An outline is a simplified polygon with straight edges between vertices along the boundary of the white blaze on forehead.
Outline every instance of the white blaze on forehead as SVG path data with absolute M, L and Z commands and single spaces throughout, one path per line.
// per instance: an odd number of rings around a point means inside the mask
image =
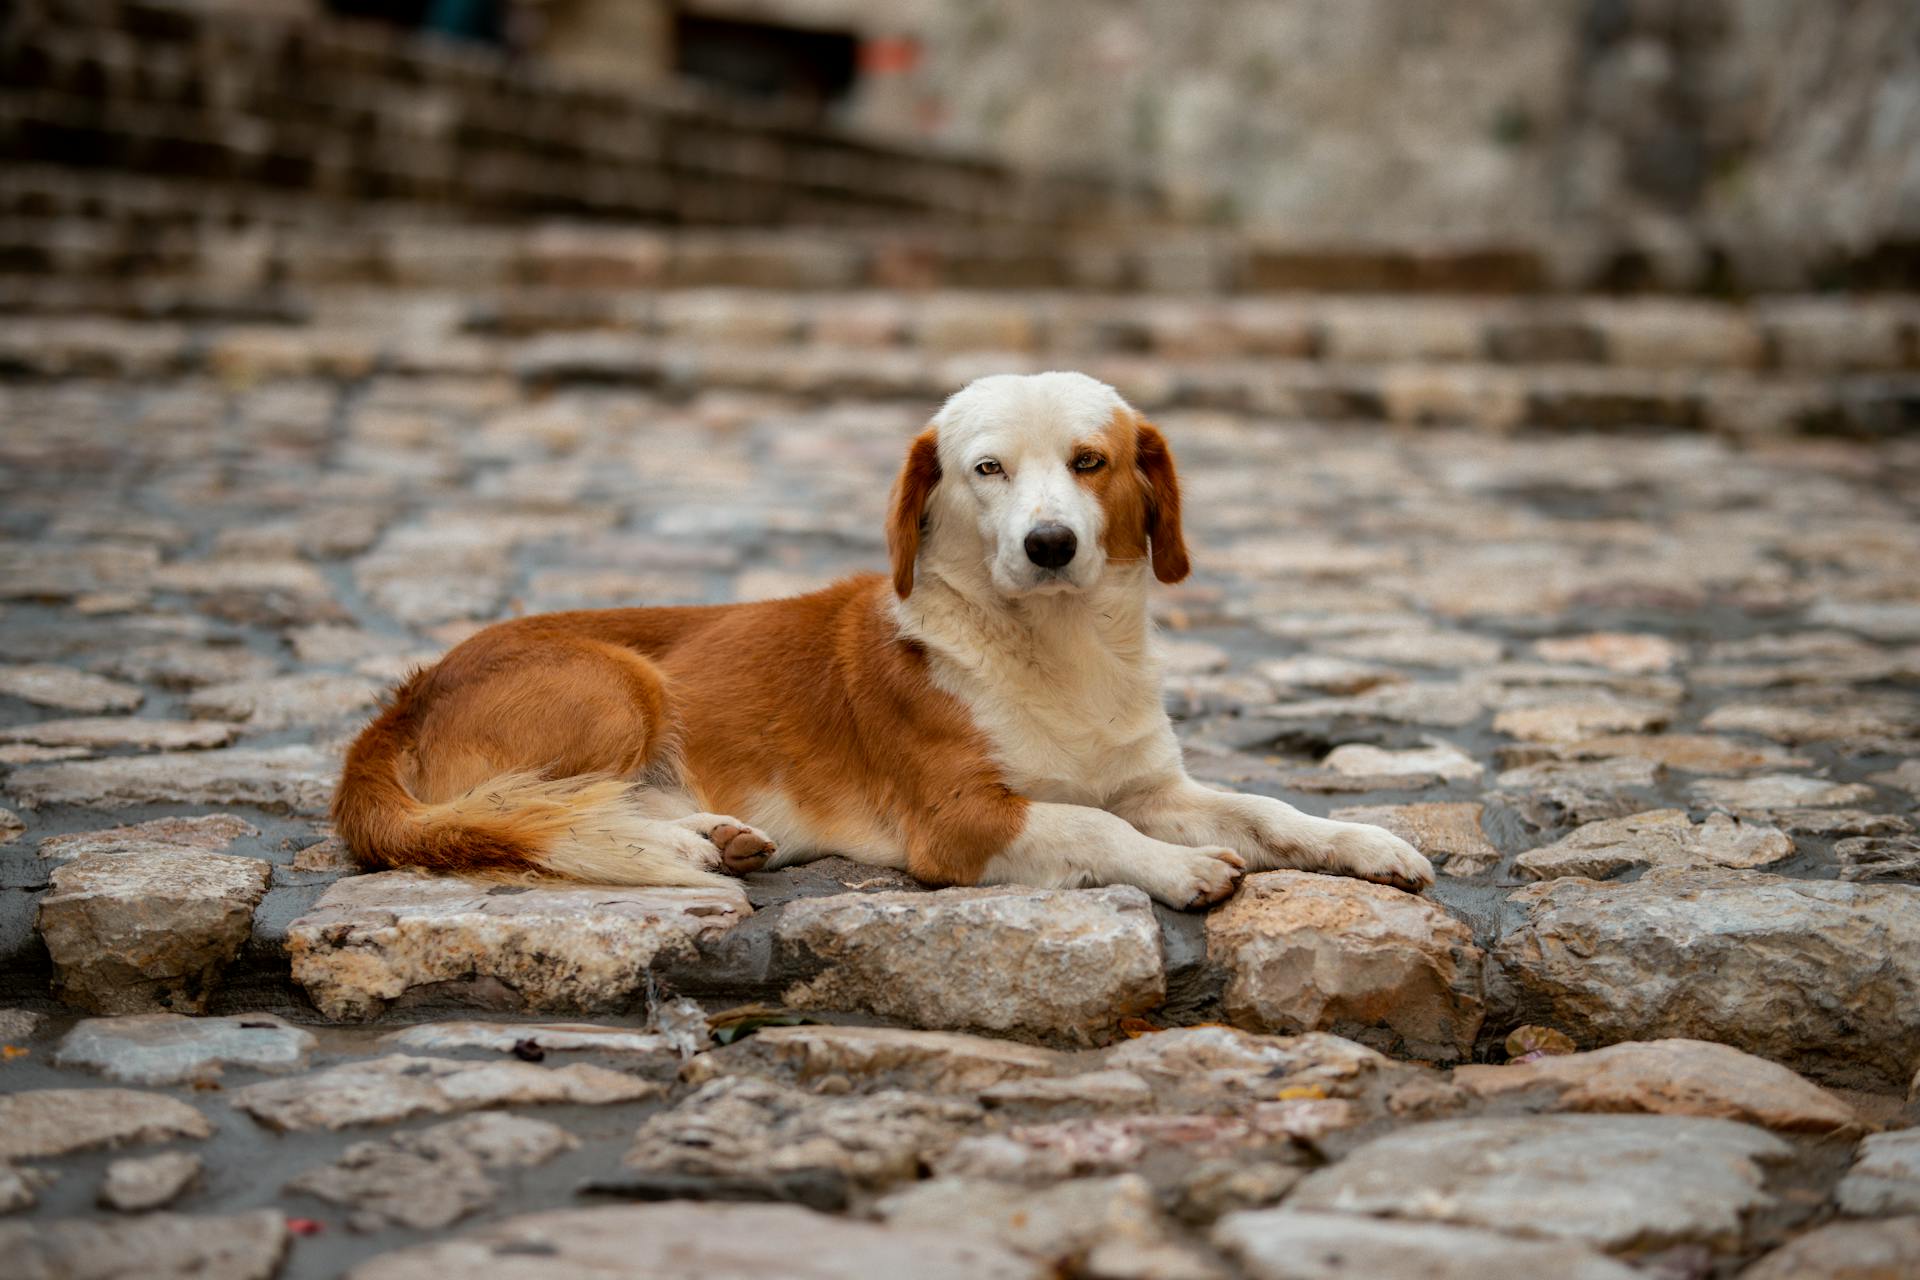
M 1126 403 L 1113 388 L 1081 373 L 1050 372 L 1031 375 L 994 375 L 977 379 L 950 398 L 935 419 L 943 471 L 969 467 L 983 455 L 1007 463 L 1010 455 L 1045 454 L 1064 456 L 1073 445 L 1103 431 Z

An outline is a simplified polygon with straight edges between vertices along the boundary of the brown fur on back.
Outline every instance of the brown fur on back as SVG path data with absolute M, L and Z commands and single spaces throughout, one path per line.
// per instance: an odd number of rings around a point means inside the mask
M 739 605 L 567 612 L 511 621 L 486 628 L 404 684 L 350 750 L 333 811 L 341 833 L 363 864 L 454 871 L 538 870 L 565 813 L 566 788 L 591 788 L 594 806 L 615 803 L 613 791 L 676 747 L 685 782 L 707 810 L 752 819 L 757 806 L 787 803 L 823 838 L 859 841 L 880 833 L 906 848 L 909 872 L 932 883 L 971 883 L 1024 824 L 1026 801 L 1008 790 L 965 709 L 930 682 L 923 653 L 899 637 L 888 608 L 894 586 L 879 575 L 861 575 L 803 597 Z M 511 778 L 502 805 L 488 804 L 488 787 Z

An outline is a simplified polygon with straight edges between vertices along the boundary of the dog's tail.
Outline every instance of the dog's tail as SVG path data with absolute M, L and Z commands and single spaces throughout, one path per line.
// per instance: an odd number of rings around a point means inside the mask
M 358 862 L 369 868 L 416 868 L 437 872 L 516 877 L 548 877 L 592 883 L 649 886 L 716 887 L 736 882 L 698 868 L 661 845 L 658 822 L 647 819 L 634 804 L 628 782 L 603 775 L 553 779 L 527 772 L 502 774 L 442 803 L 422 803 L 404 785 L 400 768 L 413 743 L 416 725 L 411 680 L 350 748 L 332 807 L 333 822 Z

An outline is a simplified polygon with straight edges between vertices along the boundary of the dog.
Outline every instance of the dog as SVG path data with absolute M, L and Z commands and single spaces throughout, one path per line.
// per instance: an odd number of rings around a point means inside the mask
M 1108 386 L 1079 373 L 984 376 L 952 396 L 910 447 L 891 495 L 887 531 L 892 575 L 856 575 L 809 595 L 754 603 L 564 612 L 495 623 L 405 681 L 350 748 L 332 810 L 339 831 L 362 866 L 635 885 L 698 886 L 835 852 L 939 886 L 1009 884 L 1054 888 L 1130 883 L 1175 908 L 1198 909 L 1228 897 L 1245 871 L 1301 867 L 1420 891 L 1432 883 L 1432 866 L 1414 847 L 1379 827 L 1310 817 L 1275 798 L 1219 790 L 1190 779 L 1163 703 L 1148 605 L 1148 578 L 1177 583 L 1190 572 L 1175 459 L 1163 435 Z

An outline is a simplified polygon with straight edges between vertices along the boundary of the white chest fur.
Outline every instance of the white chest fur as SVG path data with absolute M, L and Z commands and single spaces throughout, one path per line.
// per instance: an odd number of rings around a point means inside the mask
M 933 591 L 902 612 L 903 628 L 927 645 L 934 682 L 967 706 L 1014 789 L 1034 800 L 1097 805 L 1126 790 L 1139 779 L 1177 766 L 1179 752 L 1161 702 L 1160 681 L 1140 591 L 1111 591 L 1082 596 L 1044 597 L 1015 610 L 981 609 Z

